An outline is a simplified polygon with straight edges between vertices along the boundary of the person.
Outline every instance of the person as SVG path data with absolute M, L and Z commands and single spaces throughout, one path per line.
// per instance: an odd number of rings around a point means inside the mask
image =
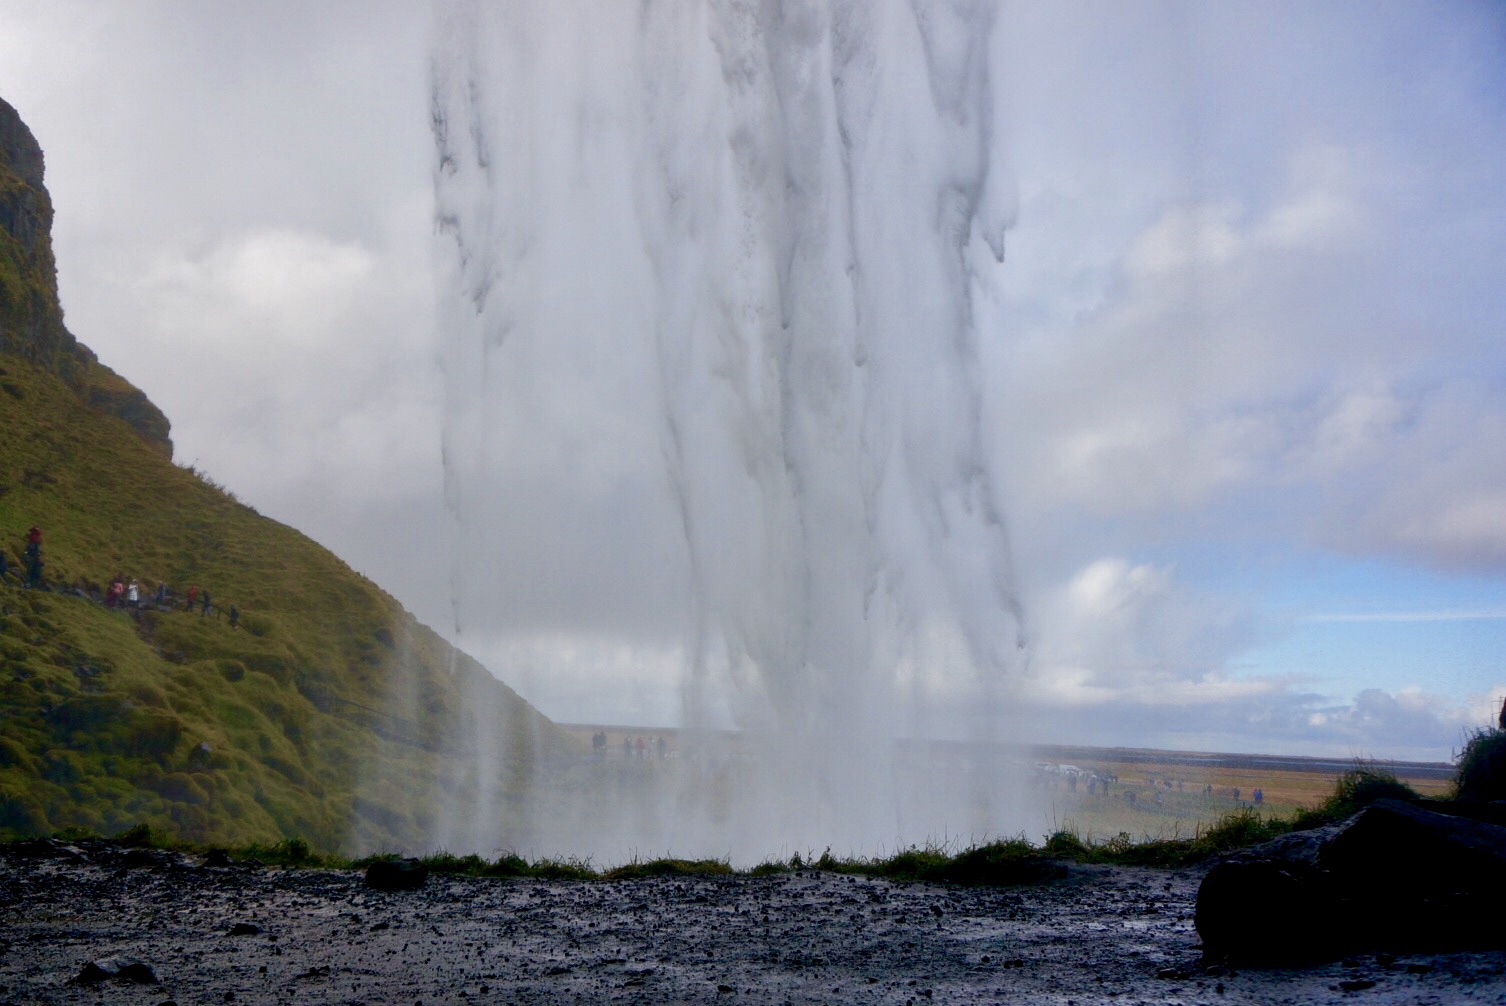
M 122 575 L 118 574 L 108 585 L 104 600 L 105 607 L 114 608 L 120 604 L 125 588 Z
M 200 613 L 201 617 L 206 617 L 211 605 L 211 598 L 208 590 L 204 590 L 202 594 L 201 609 Z
M 229 610 L 229 626 L 233 629 L 238 627 L 239 612 L 237 607 L 232 603 Z
M 42 573 L 43 563 L 41 557 L 41 544 L 42 534 L 38 526 L 33 525 L 28 532 L 25 551 L 26 577 L 26 586 L 32 588 L 40 588 L 42 584 Z
M 191 585 L 188 589 L 186 596 L 185 611 L 192 611 L 195 606 L 199 589 L 196 585 Z
M 132 577 L 126 589 L 126 599 L 129 606 L 134 609 L 139 607 L 139 584 L 137 580 Z

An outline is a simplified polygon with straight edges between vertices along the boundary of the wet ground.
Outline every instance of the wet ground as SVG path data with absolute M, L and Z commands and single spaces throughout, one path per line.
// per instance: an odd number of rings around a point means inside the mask
M 695 878 L 616 882 L 496 881 L 432 877 L 420 891 L 387 893 L 368 889 L 360 873 L 206 865 L 180 856 L 100 845 L 45 849 L 46 856 L 0 849 L 0 1003 L 245 1004 L 601 1003 L 1044 1003 L 1506 1003 L 1506 954 L 1365 956 L 1304 969 L 1231 971 L 1203 962 L 1191 920 L 1199 872 L 1080 867 L 1050 885 L 1000 890 L 898 884 L 807 871 L 766 878 Z

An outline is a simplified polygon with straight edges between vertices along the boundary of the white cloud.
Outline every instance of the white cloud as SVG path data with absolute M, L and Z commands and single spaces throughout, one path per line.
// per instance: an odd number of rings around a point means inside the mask
M 1245 241 L 1235 227 L 1239 209 L 1235 204 L 1226 203 L 1215 206 L 1174 206 L 1132 243 L 1125 257 L 1124 270 L 1135 282 L 1148 282 L 1165 275 L 1182 276 L 1187 270 L 1223 266 L 1241 253 Z
M 1250 676 L 1239 660 L 1275 619 L 1263 602 L 1173 558 L 1198 549 L 1281 564 L 1299 550 L 1476 573 L 1498 586 L 1506 564 L 1506 399 L 1502 394 L 1506 192 L 1499 12 L 1486 6 L 1333 8 L 1117 7 L 1087 11 L 1007 5 L 1001 41 L 1010 167 L 1018 176 L 1022 205 L 996 303 L 981 292 L 990 417 L 1037 646 L 1024 697 L 1049 725 L 1119 742 L 1375 749 L 1398 737 L 1453 737 L 1460 697 L 1365 691 L 1363 681 L 1324 682 L 1321 696 L 1293 673 Z M 263 510 L 311 532 L 441 626 L 449 618 L 448 573 L 436 556 L 442 407 L 433 361 L 428 120 L 423 85 L 427 9 L 404 3 L 227 8 L 178 1 L 116 11 L 85 3 L 0 1 L 0 91 L 34 127 L 47 153 L 64 302 L 73 331 L 167 410 L 181 451 Z M 497 657 L 525 670 L 556 651 L 562 667 L 632 667 L 609 640 L 626 638 L 653 654 L 682 613 L 653 584 L 678 575 L 678 529 L 663 519 L 662 458 L 613 431 L 653 375 L 622 374 L 609 402 L 560 391 L 551 412 L 524 426 L 537 393 L 521 375 L 488 374 L 518 409 L 485 445 L 509 501 L 473 551 L 504 571 L 518 647 Z M 614 370 L 614 313 L 633 309 L 633 284 L 594 262 L 589 284 L 554 266 L 530 297 L 591 301 L 575 367 Z M 554 373 L 560 385 L 589 384 L 580 373 Z
M 1270 682 L 1230 680 L 1221 669 L 1253 640 L 1255 631 L 1250 613 L 1236 603 L 1194 595 L 1178 583 L 1173 569 L 1106 556 L 1088 564 L 1032 606 L 1032 636 L 1037 640 L 1026 691 L 1032 701 L 1068 705 L 1105 704 L 1123 701 L 1180 704 L 1230 701 L 1272 689 Z

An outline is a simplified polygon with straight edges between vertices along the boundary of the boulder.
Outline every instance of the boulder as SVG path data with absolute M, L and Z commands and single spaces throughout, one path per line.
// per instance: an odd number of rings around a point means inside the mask
M 1354 890 L 1394 896 L 1436 899 L 1462 895 L 1490 897 L 1499 905 L 1506 892 L 1506 828 L 1489 822 L 1434 811 L 1392 799 L 1382 799 L 1366 808 L 1347 822 L 1319 851 L 1317 865 Z
M 1506 926 L 1501 925 L 1501 907 L 1506 896 L 1506 827 L 1388 799 L 1377 801 L 1341 825 L 1292 834 L 1232 855 L 1211 867 L 1199 890 L 1194 921 L 1208 957 L 1250 964 L 1288 964 L 1330 959 L 1356 952 L 1487 949 L 1506 948 Z
M 1346 927 L 1349 906 L 1339 898 L 1316 863 L 1322 845 L 1338 831 L 1338 825 L 1290 834 L 1230 855 L 1211 868 L 1199 887 L 1193 924 L 1203 940 L 1205 956 L 1233 959 L 1243 963 L 1322 957 L 1329 935 Z
M 420 888 L 425 882 L 429 874 L 429 868 L 418 859 L 381 860 L 371 863 L 367 868 L 365 875 L 365 885 L 375 889 L 390 891 L 413 890 Z
M 75 984 L 95 984 L 112 979 L 143 984 L 155 985 L 160 983 L 153 968 L 144 962 L 133 959 L 110 958 L 96 962 L 87 962 L 73 980 Z

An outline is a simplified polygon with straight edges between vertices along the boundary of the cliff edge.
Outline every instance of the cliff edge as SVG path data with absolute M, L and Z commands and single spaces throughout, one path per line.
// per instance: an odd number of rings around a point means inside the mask
M 58 295 L 56 267 L 51 241 L 54 207 L 44 184 L 45 159 L 38 142 L 12 106 L 0 98 L 0 353 L 15 355 L 58 377 L 94 410 L 122 419 L 143 439 L 171 458 L 170 421 L 142 392 L 102 363 L 66 329 Z

